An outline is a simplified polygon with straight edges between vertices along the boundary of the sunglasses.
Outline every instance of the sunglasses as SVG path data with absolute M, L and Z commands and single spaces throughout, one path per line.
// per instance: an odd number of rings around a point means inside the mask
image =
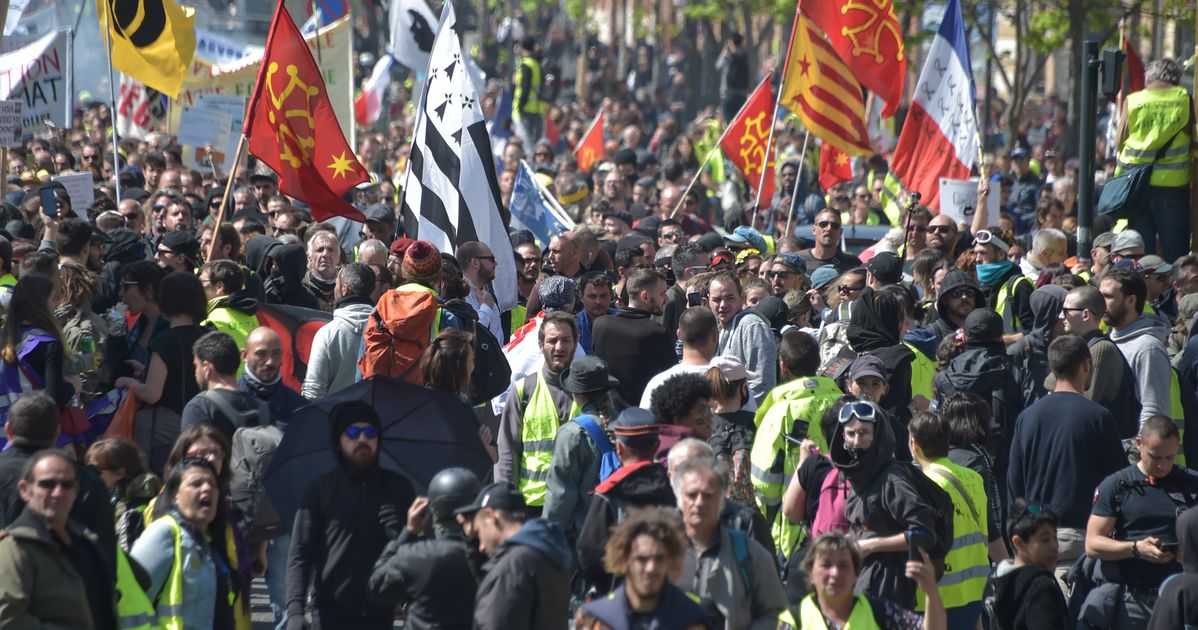
M 935 233 L 950 233 L 958 231 L 955 226 L 947 225 L 937 225 L 935 226 L 928 226 L 928 231 Z
M 98 159 L 99 155 L 94 155 L 84 154 L 80 157 L 85 161 L 89 161 L 93 160 Z
M 878 412 L 873 403 L 865 401 L 856 401 L 847 403 L 839 410 L 838 420 L 840 424 L 845 424 L 851 421 L 854 417 L 862 421 L 872 423 L 877 421 Z
M 675 241 L 684 237 L 684 232 L 669 232 L 661 234 L 661 238 L 672 241 Z
M 1062 307 L 1061 312 L 1067 316 L 1071 313 L 1080 313 L 1089 310 L 1085 308 L 1074 308 Z
M 165 210 L 166 209 L 166 205 L 154 205 L 151 210 L 155 213 L 159 213 Z
M 71 490 L 75 489 L 77 485 L 77 481 L 73 479 L 64 479 L 60 480 L 54 479 L 42 479 L 35 482 L 38 487 L 44 490 L 51 491 L 60 486 L 63 490 Z
M 370 441 L 378 438 L 378 430 L 372 426 L 363 427 L 351 426 L 346 428 L 344 432 L 345 436 L 351 440 L 356 440 L 363 436 Z
M 797 272 L 789 271 L 774 271 L 772 270 L 767 272 L 767 277 L 771 279 L 784 278 Z
M 864 285 L 858 286 L 843 285 L 839 285 L 837 289 L 840 294 L 847 294 L 864 290 Z
M 841 228 L 841 223 L 834 221 L 819 221 L 816 225 L 822 229 L 828 229 L 837 230 Z
M 970 289 L 959 288 L 951 291 L 947 294 L 950 298 L 958 300 L 962 300 L 967 298 L 971 298 L 975 295 Z
M 733 264 L 735 260 L 731 256 L 724 254 L 713 256 L 710 260 L 710 265 L 714 266 L 722 264 Z

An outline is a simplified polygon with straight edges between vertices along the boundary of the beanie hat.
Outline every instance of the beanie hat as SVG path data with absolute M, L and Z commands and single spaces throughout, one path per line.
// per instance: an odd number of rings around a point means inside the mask
M 402 268 L 403 275 L 406 279 L 420 282 L 431 283 L 437 278 L 441 271 L 441 258 L 439 250 L 432 243 L 422 240 L 417 240 L 410 245 L 404 253 Z
M 973 342 L 987 342 L 1000 340 L 1003 334 L 1003 320 L 996 312 L 986 308 L 978 308 L 969 313 L 964 322 L 966 341 Z
M 336 404 L 329 413 L 330 425 L 334 431 L 333 436 L 335 440 L 351 425 L 364 422 L 372 425 L 377 429 L 381 430 L 381 420 L 373 407 L 364 401 L 358 400 L 351 400 Z
M 572 313 L 577 289 L 574 280 L 564 276 L 551 276 L 544 279 L 539 286 L 538 295 L 541 301 L 542 308 L 546 313 L 559 310 L 565 310 Z

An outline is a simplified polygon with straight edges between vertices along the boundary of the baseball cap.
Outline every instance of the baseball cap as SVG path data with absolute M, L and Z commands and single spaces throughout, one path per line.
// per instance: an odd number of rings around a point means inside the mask
M 1144 272 L 1151 272 L 1159 274 L 1168 274 L 1171 270 L 1173 265 L 1164 261 L 1160 256 L 1154 254 L 1140 257 L 1137 261 Z
M 839 277 L 839 272 L 833 265 L 824 265 L 813 271 L 811 275 L 812 288 L 816 290 L 820 290 L 824 288 Z
M 453 514 L 462 515 L 472 514 L 484 508 L 490 508 L 515 512 L 523 512 L 526 508 L 522 494 L 509 482 L 495 482 L 483 488 L 473 502 L 469 505 L 456 509 Z
M 985 308 L 978 308 L 968 314 L 964 323 L 964 328 L 967 339 L 973 341 L 991 341 L 1000 339 L 1003 333 L 1003 324 L 1001 316 L 992 310 Z
M 1110 249 L 1112 245 L 1115 236 L 1114 233 L 1108 231 L 1099 234 L 1095 236 L 1092 243 L 1093 247 L 1100 248 Z
M 767 245 L 765 239 L 756 229 L 746 226 L 738 226 L 727 238 L 728 241 L 735 243 L 746 244 L 762 253 L 767 252 Z
M 855 359 L 850 366 L 848 372 L 849 379 L 854 381 L 867 376 L 874 376 L 884 381 L 888 378 L 888 371 L 882 360 L 875 356 L 871 355 L 862 355 Z
M 806 261 L 798 253 L 791 252 L 777 254 L 771 264 L 782 264 L 792 271 L 802 273 L 806 273 Z
M 757 377 L 757 373 L 749 371 L 740 359 L 734 356 L 714 356 L 709 364 L 711 367 L 719 369 L 721 377 L 728 381 L 735 381 L 753 379 Z
M 1125 229 L 1115 235 L 1112 242 L 1111 252 L 1120 252 L 1125 250 L 1138 248 L 1143 249 L 1145 245 L 1142 235 L 1137 231 L 1133 229 Z
M 1026 159 L 1030 156 L 1028 152 L 1024 147 L 1017 147 L 1010 152 L 1009 157 L 1013 159 L 1017 159 L 1021 158 Z
M 897 283 L 901 279 L 902 273 L 902 263 L 894 253 L 890 252 L 880 252 L 871 258 L 867 264 L 867 269 L 879 282 L 886 283 Z
M 625 442 L 643 439 L 657 439 L 659 434 L 659 426 L 655 417 L 650 411 L 637 407 L 629 407 L 619 414 L 611 427 L 617 438 Z
M 366 221 L 376 221 L 394 224 L 396 220 L 394 211 L 386 204 L 376 203 L 368 207 L 364 214 Z

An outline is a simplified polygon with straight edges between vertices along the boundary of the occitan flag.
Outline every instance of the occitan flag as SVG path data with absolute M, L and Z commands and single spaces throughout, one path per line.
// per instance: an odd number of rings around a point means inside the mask
M 604 123 L 604 114 L 602 109 L 597 115 L 591 126 L 574 151 L 578 164 L 579 173 L 588 173 L 596 163 L 602 160 L 605 154 L 603 129 Z
M 361 165 L 342 133 L 328 96 L 325 84 L 310 50 L 283 4 L 279 2 L 268 34 L 264 56 L 247 111 L 243 132 L 247 136 L 249 151 L 277 172 L 279 191 L 308 203 L 317 221 L 338 215 L 364 222 L 364 215 L 342 197 L 351 189 L 369 179 L 366 169 Z
M 768 75 L 748 98 L 738 114 L 729 124 L 719 146 L 729 161 L 737 167 L 751 190 L 757 191 L 758 207 L 769 207 L 772 202 L 774 192 L 775 152 L 773 145 L 768 147 L 770 128 L 774 121 L 773 114 L 775 108 L 770 81 Z
M 848 68 L 809 19 L 799 12 L 796 17 L 784 80 L 779 95 L 779 103 L 798 116 L 806 128 L 815 136 L 850 155 L 868 155 L 872 153 L 865 121 L 864 99 L 861 87 Z
M 171 0 L 97 0 L 98 17 L 102 39 L 110 42 L 109 54 L 115 68 L 146 85 L 173 98 L 177 98 L 187 69 L 193 60 L 196 43 L 194 27 L 194 9 L 178 5 Z
M 810 20 L 827 34 L 830 46 L 864 86 L 885 101 L 882 117 L 894 116 L 899 106 L 902 95 L 907 66 L 904 39 L 894 6 L 894 0 L 807 0 L 800 3 L 798 10 L 806 14 Z

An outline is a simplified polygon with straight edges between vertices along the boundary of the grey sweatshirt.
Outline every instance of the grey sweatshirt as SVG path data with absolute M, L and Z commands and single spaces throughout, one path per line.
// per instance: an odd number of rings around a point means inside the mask
M 741 311 L 732 321 L 729 327 L 720 330 L 717 354 L 723 356 L 733 356 L 738 358 L 750 372 L 756 373 L 758 377 L 749 379 L 749 384 L 752 395 L 757 404 L 761 403 L 769 391 L 775 386 L 777 374 L 778 348 L 771 328 L 764 318 L 754 311 L 745 312 Z
M 1112 330 L 1109 337 L 1121 351 L 1137 378 L 1137 392 L 1142 405 L 1140 420 L 1141 425 L 1152 416 L 1171 417 L 1170 390 L 1172 376 L 1170 372 L 1171 368 L 1164 341 L 1169 331 L 1154 318 L 1143 316 L 1138 320 L 1122 330 Z

